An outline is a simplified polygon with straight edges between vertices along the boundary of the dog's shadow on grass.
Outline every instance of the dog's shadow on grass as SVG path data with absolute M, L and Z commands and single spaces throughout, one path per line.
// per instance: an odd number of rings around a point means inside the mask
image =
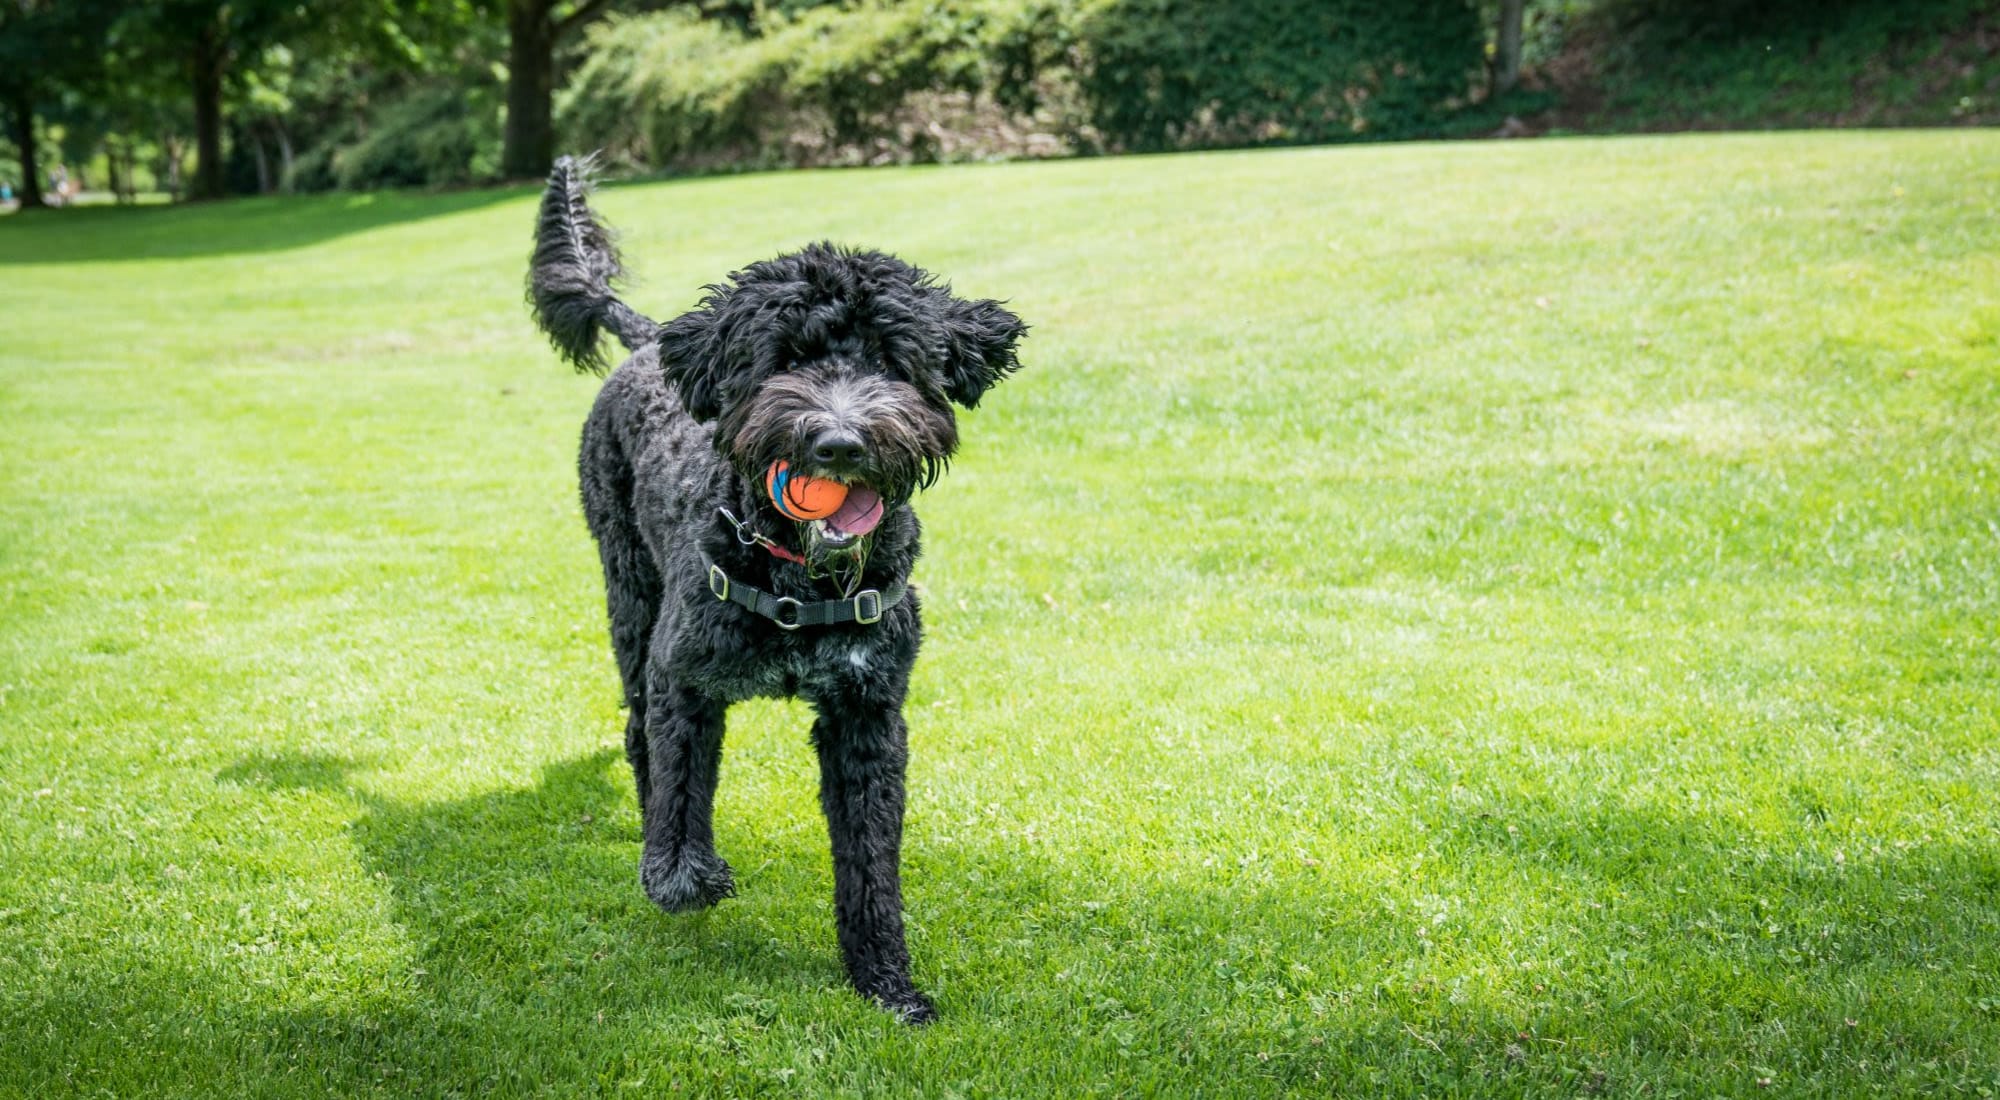
M 380 797 L 353 783 L 346 774 L 367 764 L 309 756 L 257 756 L 227 768 L 217 778 L 265 782 L 269 787 L 344 791 L 365 808 L 348 829 L 363 869 L 390 891 L 396 918 L 425 946 L 421 969 L 433 985 L 479 986 L 521 997 L 572 980 L 614 987 L 622 974 L 658 974 L 661 962 L 691 960 L 683 985 L 707 981 L 723 992 L 753 975 L 729 973 L 732 969 L 769 970 L 758 950 L 706 913 L 669 917 L 647 902 L 637 882 L 638 822 L 626 764 L 618 750 L 607 749 L 547 766 L 532 787 L 493 790 L 456 800 L 406 802 Z M 816 979 L 838 979 L 835 965 Z
M 752 836 L 740 858 L 768 865 L 756 897 L 726 901 L 719 910 L 676 916 L 662 914 L 645 898 L 636 878 L 640 835 L 627 766 L 618 750 L 608 749 L 547 766 L 533 784 L 438 801 L 405 801 L 371 792 L 366 759 L 312 754 L 257 754 L 220 770 L 216 779 L 288 798 L 310 791 L 350 800 L 361 810 L 346 827 L 360 873 L 384 897 L 389 923 L 344 931 L 403 946 L 390 956 L 342 962 L 341 984 L 364 995 L 319 1004 L 219 1004 L 210 1015 L 252 1043 L 251 1057 L 273 1072 L 305 1062 L 338 1093 L 382 1087 L 387 1064 L 411 1080 L 496 1084 L 496 1075 L 576 1082 L 597 1078 L 610 1051 L 643 1044 L 675 1066 L 700 1065 L 783 1015 L 839 1017 L 890 1032 L 902 1026 L 849 993 L 839 965 L 827 890 L 799 888 L 784 879 L 817 877 L 826 854 L 805 852 L 803 838 Z M 508 1050 L 536 1063 L 536 1070 L 501 1071 L 494 1061 Z M 182 1053 L 193 1060 L 222 1056 L 195 1038 Z

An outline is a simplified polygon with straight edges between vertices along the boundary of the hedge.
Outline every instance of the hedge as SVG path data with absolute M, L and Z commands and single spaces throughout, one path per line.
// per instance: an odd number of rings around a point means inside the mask
M 1483 61 L 1483 35 L 1471 0 L 1412 0 L 1392 5 L 1336 0 L 1227 3 L 1216 0 L 906 0 L 771 16 L 755 34 L 680 11 L 607 19 L 589 31 L 585 58 L 559 99 L 557 118 L 567 142 L 654 166 L 761 165 L 832 159 L 828 151 L 893 140 L 941 92 L 977 106 L 963 118 L 1006 113 L 1021 127 L 1054 131 L 1068 151 L 1117 151 L 1403 137 L 1435 132 L 1462 102 Z
M 2000 22 L 2000 5 L 1991 0 L 1601 0 L 1573 19 L 1572 37 L 1592 59 L 1606 115 L 1614 124 L 1659 127 L 1828 124 L 1935 124 L 1951 122 L 1961 107 L 1992 112 L 1997 66 L 1990 41 Z
M 1483 59 L 1484 37 L 1473 7 L 1462 0 L 1404 0 L 1390 5 L 1369 0 L 1278 0 L 1246 4 L 1217 0 L 1098 0 L 1079 11 L 1074 35 L 1080 55 L 1079 78 L 1096 127 L 1121 148 L 1151 150 L 1204 146 L 1337 141 L 1359 137 L 1403 137 L 1427 133 L 1461 103 Z
M 587 57 L 558 99 L 557 121 L 565 136 L 577 147 L 600 147 L 637 162 L 668 165 L 717 159 L 752 164 L 794 159 L 792 146 L 823 147 L 864 142 L 891 132 L 896 114 L 915 94 L 928 91 L 976 92 L 987 81 L 982 49 L 994 5 L 933 2 L 846 9 L 820 8 L 774 24 L 764 35 L 752 37 L 725 25 L 676 11 L 602 21 L 588 33 Z

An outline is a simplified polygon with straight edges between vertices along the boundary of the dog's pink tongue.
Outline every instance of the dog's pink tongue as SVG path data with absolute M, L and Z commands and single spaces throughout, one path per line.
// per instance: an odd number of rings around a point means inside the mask
M 850 485 L 842 506 L 825 520 L 827 525 L 837 531 L 848 535 L 861 536 L 869 534 L 881 521 L 884 510 L 881 498 L 877 492 L 863 485 Z

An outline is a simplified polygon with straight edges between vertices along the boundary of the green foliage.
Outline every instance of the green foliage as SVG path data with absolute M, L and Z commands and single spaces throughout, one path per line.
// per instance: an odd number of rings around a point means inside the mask
M 392 42 L 357 37 L 336 41 L 337 48 L 299 54 L 286 66 L 265 66 L 237 99 L 236 119 L 261 124 L 257 140 L 282 130 L 299 154 L 284 185 L 291 190 L 367 189 L 398 186 L 455 186 L 491 180 L 496 176 L 502 99 L 500 79 L 489 57 L 504 51 L 504 34 L 498 27 L 461 26 L 453 43 L 443 42 L 451 28 L 413 18 L 398 31 L 424 33 L 422 53 L 414 59 L 392 53 Z M 395 41 L 408 42 L 408 32 Z
M 979 98 L 1023 118 L 1054 104 L 1065 108 L 1047 122 L 1076 146 L 1151 149 L 1405 136 L 1433 131 L 1463 96 L 1479 63 L 1480 31 L 1472 9 L 1461 0 L 1383 6 L 1359 2 L 1244 5 L 1205 0 L 923 0 L 764 13 L 753 34 L 678 11 L 605 21 L 590 32 L 585 59 L 558 103 L 559 124 L 576 146 L 606 147 L 633 161 L 672 166 L 722 158 L 741 163 L 784 163 L 806 150 L 862 145 L 896 134 L 914 97 L 941 92 Z
M 31 71 L 44 86 L 61 86 L 61 100 L 43 95 L 38 109 L 61 130 L 67 158 L 80 163 L 108 149 L 136 175 L 137 160 L 160 161 L 157 177 L 172 178 L 165 166 L 183 158 L 195 122 L 188 67 L 195 42 L 208 37 L 223 60 L 219 90 L 228 189 L 239 192 L 281 185 L 287 149 L 304 154 L 290 175 L 315 186 L 466 182 L 486 176 L 478 151 L 494 101 L 486 88 L 499 31 L 485 28 L 491 6 L 477 0 L 385 0 L 381 2 L 305 5 L 282 0 L 179 0 L 151 5 L 119 4 L 109 0 L 17 1 L 0 5 L 0 89 Z M 439 105 L 438 79 L 471 88 L 468 119 L 454 126 Z M 31 67 L 8 64 L 24 50 L 40 59 Z M 421 100 L 400 108 L 395 101 L 413 93 Z M 353 164 L 343 172 L 334 170 L 341 155 Z
M 639 6 L 646 9 L 679 8 L 683 10 L 698 10 L 704 18 L 721 21 L 742 32 L 753 32 L 774 20 L 781 22 L 816 8 L 842 5 L 843 0 L 697 0 L 691 5 L 673 0 L 649 0 Z
M 0 3 L 0 110 L 13 107 L 23 95 L 37 107 L 57 90 L 86 87 L 101 79 L 107 24 L 117 15 L 117 0 L 8 0 Z
M 897 111 L 917 92 L 980 90 L 986 83 L 985 44 L 997 20 L 1008 14 L 1010 6 L 964 0 L 929 0 L 922 2 L 805 10 L 792 17 L 767 11 L 756 36 L 679 11 L 605 20 L 588 30 L 587 57 L 557 101 L 558 127 L 576 147 L 602 147 L 626 159 L 658 165 L 697 163 L 720 156 L 742 164 L 783 163 L 808 150 L 869 142 L 894 132 Z
M 559 95 L 555 107 L 557 129 L 574 148 L 602 148 L 613 156 L 642 163 L 673 164 L 693 154 L 722 148 L 754 150 L 759 138 L 758 122 L 775 98 L 776 78 L 740 32 L 679 10 L 633 18 L 608 17 L 586 31 L 586 58 Z
M 1434 130 L 1448 111 L 1460 104 L 1481 61 L 1483 37 L 1472 7 L 1460 0 L 1415 0 L 1390 5 L 1364 0 L 1289 0 L 1267 3 L 1236 3 L 1229 0 L 1096 0 L 1081 7 L 1076 37 L 1083 55 L 1080 75 L 1095 123 L 1114 145 L 1134 149 L 1333 141 L 1358 137 L 1407 137 Z
M 339 188 L 356 190 L 382 187 L 455 185 L 493 179 L 498 169 L 501 132 L 499 96 L 494 88 L 453 84 L 421 87 L 393 103 L 374 118 L 368 131 L 352 144 L 331 151 L 332 178 Z
M 692 169 L 1157 150 L 1491 133 L 1507 118 L 1556 109 L 1555 125 L 1601 129 L 2000 122 L 2000 0 L 1526 0 L 1526 85 L 1499 99 L 1481 99 L 1482 69 L 1498 0 L 1270 0 L 619 0 L 624 11 L 566 37 L 556 120 L 566 148 L 604 148 L 626 163 Z M 187 65 L 201 41 L 214 45 L 232 189 L 458 185 L 490 178 L 507 24 L 495 0 L 386 0 L 308 5 L 288 0 L 0 0 L 0 107 L 29 110 L 66 148 L 37 151 L 83 164 L 116 149 L 121 163 L 156 162 L 161 180 L 177 179 L 196 123 Z M 470 89 L 462 113 L 449 102 L 452 86 Z
M 919 91 L 976 90 L 983 82 L 982 48 L 991 10 L 977 3 L 932 0 L 841 12 L 820 9 L 765 37 L 764 47 L 786 58 L 786 94 L 796 103 L 811 105 L 824 112 L 831 125 L 829 135 L 835 142 L 856 142 L 880 131 L 881 122 L 910 95 Z
M 1847 124 L 1950 121 L 1954 115 L 2000 112 L 2000 58 L 1973 41 L 1961 54 L 1945 39 L 1984 18 L 1988 35 L 2000 33 L 2000 5 L 1986 0 L 1605 0 L 1574 17 L 1570 33 L 1594 59 L 1608 117 L 1642 125 Z

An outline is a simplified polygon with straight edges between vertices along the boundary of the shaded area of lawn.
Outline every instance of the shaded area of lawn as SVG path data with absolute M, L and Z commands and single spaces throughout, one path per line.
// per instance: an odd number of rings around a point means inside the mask
M 84 205 L 60 209 L 23 211 L 0 224 L 0 267 L 126 260 L 165 260 L 283 251 L 412 221 L 452 216 L 531 193 L 531 188 L 491 188 L 435 194 L 392 192 L 230 200 L 224 207 L 193 205 Z

